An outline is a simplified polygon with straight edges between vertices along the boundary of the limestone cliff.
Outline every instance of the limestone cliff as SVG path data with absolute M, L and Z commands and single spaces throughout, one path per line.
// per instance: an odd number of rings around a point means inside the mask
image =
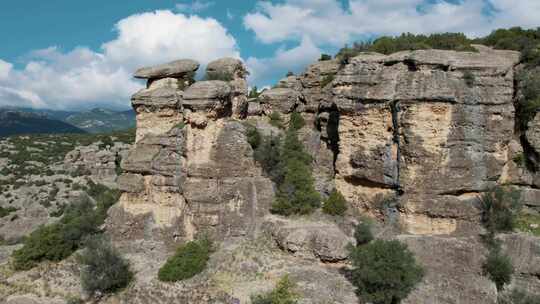
M 482 275 L 481 265 L 485 251 L 478 237 L 482 230 L 477 195 L 499 184 L 511 184 L 521 189 L 522 198 L 531 209 L 538 208 L 537 173 L 513 161 L 519 153 L 534 158 L 539 145 L 538 116 L 530 122 L 526 135 L 520 132 L 515 112 L 515 102 L 519 95 L 516 74 L 519 67 L 519 53 L 492 49 L 477 45 L 478 53 L 435 50 L 404 51 L 387 56 L 375 53 L 364 53 L 344 63 L 336 60 L 321 61 L 310 66 L 303 75 L 287 77 L 255 99 L 247 99 L 246 69 L 239 60 L 228 58 L 209 63 L 207 73 L 209 80 L 193 82 L 190 77 L 200 65 L 188 59 L 138 71 L 136 77 L 148 79 L 148 87 L 133 95 L 132 102 L 137 114 L 137 143 L 121 163 L 125 172 L 118 181 L 123 194 L 119 204 L 111 210 L 107 228 L 116 241 L 135 257 L 141 252 L 162 261 L 166 249 L 204 233 L 225 241 L 233 239 L 256 240 L 267 232 L 281 248 L 303 261 L 312 259 L 335 263 L 346 259 L 344 248 L 349 239 L 351 224 L 359 214 L 368 214 L 381 220 L 380 237 L 397 238 L 408 244 L 428 270 L 427 278 L 406 303 L 496 303 L 497 293 L 494 284 Z M 336 187 L 347 199 L 351 207 L 342 223 L 329 223 L 326 218 L 280 219 L 268 214 L 274 195 L 274 186 L 255 160 L 246 136 L 246 121 L 265 134 L 283 132 L 270 124 L 270 113 L 279 112 L 287 123 L 291 112 L 301 113 L 307 123 L 300 131 L 300 137 L 312 157 L 317 190 L 324 196 Z M 330 284 L 341 282 L 336 273 L 326 267 L 302 262 L 296 266 L 283 262 L 278 269 L 274 266 L 244 266 L 274 277 L 283 271 L 310 276 L 316 273 Z M 233 262 L 228 270 L 206 274 L 215 280 L 225 273 L 236 277 L 226 289 L 217 284 L 201 289 L 219 291 L 218 301 L 235 302 L 229 298 L 248 299 L 243 286 L 258 279 L 236 276 Z M 514 284 L 538 289 L 538 270 L 522 268 Z M 146 303 L 143 298 L 150 297 L 152 282 L 132 290 L 126 303 Z M 349 286 L 330 299 L 336 303 L 355 303 Z M 538 239 L 507 236 L 503 242 L 510 244 L 538 244 Z M 529 252 L 511 251 L 516 261 L 538 259 Z M 159 265 L 144 266 L 139 256 L 138 271 L 153 274 Z M 179 287 L 166 287 L 166 296 L 151 295 L 164 303 Z M 311 303 L 325 303 L 315 292 L 311 292 Z M 272 260 L 271 256 L 261 253 L 261 258 Z M 319 281 L 306 286 L 322 286 Z M 285 259 L 276 254 L 275 262 Z

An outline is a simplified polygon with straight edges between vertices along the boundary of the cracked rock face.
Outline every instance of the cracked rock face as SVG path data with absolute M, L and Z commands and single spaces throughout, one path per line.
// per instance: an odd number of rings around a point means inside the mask
M 325 198 L 336 187 L 349 202 L 346 220 L 367 213 L 384 219 L 384 227 L 376 237 L 395 238 L 406 243 L 426 269 L 426 278 L 404 303 L 497 303 L 497 289 L 481 272 L 487 250 L 478 239 L 480 212 L 477 206 L 478 195 L 496 185 L 507 183 L 518 185 L 527 208 L 538 208 L 540 178 L 514 161 L 515 156 L 526 152 L 515 129 L 515 71 L 520 55 L 512 51 L 498 51 L 477 45 L 478 52 L 461 52 L 434 50 L 407 51 L 388 55 L 364 53 L 343 64 L 336 60 L 316 62 L 300 75 L 287 77 L 255 99 L 247 100 L 246 70 L 239 60 L 227 58 L 210 63 L 206 69 L 211 78 L 224 78 L 180 85 L 177 78 L 161 74 L 145 89 L 133 96 L 133 105 L 137 112 L 137 143 L 121 163 L 125 173 L 117 179 L 123 193 L 119 203 L 111 209 L 106 230 L 136 264 L 140 281 L 121 298 L 125 303 L 163 303 L 177 299 L 227 303 L 248 301 L 250 293 L 261 290 L 258 277 L 248 277 L 252 272 L 270 279 L 287 272 L 298 278 L 308 299 L 314 303 L 355 303 L 354 290 L 334 268 L 347 259 L 346 245 L 351 242 L 352 228 L 337 220 L 310 218 L 280 218 L 267 214 L 274 199 L 275 186 L 254 159 L 246 133 L 248 123 L 257 128 L 262 135 L 284 134 L 283 129 L 270 125 L 270 113 L 279 112 L 286 126 L 293 111 L 300 112 L 306 123 L 297 135 L 313 159 L 312 167 L 316 190 Z M 224 247 L 214 256 L 228 261 L 205 272 L 201 280 L 212 278 L 207 285 L 196 280 L 180 287 L 165 286 L 149 279 L 157 270 L 157 265 L 145 263 L 150 256 L 164 262 L 167 253 L 179 244 L 205 234 L 215 237 Z M 538 239 L 506 236 L 503 246 L 519 266 L 519 274 L 514 285 L 537 291 L 537 269 L 524 269 L 525 263 L 536 263 Z M 279 249 L 270 253 L 257 246 L 236 252 L 237 241 L 257 242 L 261 239 Z M 530 124 L 525 138 L 536 151 L 539 125 L 537 116 Z M 181 298 L 190 285 L 199 286 L 193 297 Z M 327 287 L 340 291 L 330 297 L 318 291 Z M 474 82 L 465 82 L 465 73 L 473 75 Z M 305 279 L 318 275 L 331 281 Z
M 449 234 L 460 230 L 461 221 L 473 221 L 478 212 L 472 207 L 469 193 L 473 194 L 493 187 L 500 177 L 503 167 L 508 161 L 507 146 L 513 138 L 514 118 L 513 93 L 514 67 L 519 61 L 518 53 L 508 51 L 497 51 L 481 48 L 478 53 L 430 50 L 402 52 L 387 56 L 372 53 L 356 57 L 337 74 L 332 88 L 334 101 L 341 113 L 339 127 L 340 151 L 336 164 L 336 186 L 353 204 L 369 208 L 375 193 L 385 195 L 389 188 L 398 190 L 406 194 L 400 198 L 399 203 L 405 214 L 401 220 L 408 232 L 417 233 L 427 232 Z M 475 74 L 474 86 L 467 86 L 463 78 L 465 70 Z M 428 227 L 424 225 L 436 225 L 440 227 Z M 426 217 L 436 220 L 425 221 Z

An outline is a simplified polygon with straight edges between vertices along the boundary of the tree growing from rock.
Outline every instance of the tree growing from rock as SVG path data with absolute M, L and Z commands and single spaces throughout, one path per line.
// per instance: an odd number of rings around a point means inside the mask
M 389 241 L 381 240 L 376 240 L 365 245 L 356 247 L 351 250 L 350 258 L 354 267 L 352 271 L 352 282 L 357 288 L 357 293 L 363 302 L 367 303 L 382 304 L 393 304 L 398 303 L 407 296 L 422 279 L 424 275 L 424 270 L 417 263 L 413 253 L 408 250 L 407 246 L 396 240 Z
M 276 199 L 272 206 L 271 211 L 274 213 L 288 216 L 294 214 L 307 214 L 320 206 L 321 197 L 314 187 L 314 180 L 312 176 L 311 167 L 312 157 L 306 152 L 302 143 L 298 137 L 298 130 L 304 126 L 305 122 L 299 114 L 292 114 L 282 150 L 281 160 L 284 170 L 284 175 L 282 183 L 278 185 L 278 191 Z

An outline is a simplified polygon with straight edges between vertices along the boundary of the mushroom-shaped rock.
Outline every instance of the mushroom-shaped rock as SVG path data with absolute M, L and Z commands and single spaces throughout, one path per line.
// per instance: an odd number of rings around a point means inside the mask
M 290 113 L 294 108 L 300 100 L 301 95 L 296 91 L 292 89 L 288 88 L 274 88 L 269 90 L 264 91 L 259 97 L 260 103 L 269 105 L 272 111 L 278 111 L 284 113 Z
M 145 67 L 140 69 L 136 71 L 134 77 L 142 79 L 158 79 L 170 77 L 175 78 L 181 78 L 191 73 L 194 73 L 199 68 L 200 64 L 196 61 L 188 59 L 182 59 L 159 65 L 151 67 Z
M 173 88 L 165 87 L 160 87 L 155 89 L 144 89 L 132 96 L 132 104 L 134 107 L 143 106 L 151 106 L 159 108 L 176 108 L 180 105 L 181 101 L 181 96 L 177 90 Z
M 227 82 L 216 80 L 214 81 L 201 81 L 194 84 L 185 91 L 183 95 L 184 100 L 183 103 L 184 107 L 194 110 L 205 110 L 214 107 L 218 103 L 220 103 L 229 99 L 231 92 L 231 88 Z
M 213 61 L 208 64 L 206 72 L 209 79 L 224 80 L 232 80 L 235 78 L 243 78 L 246 76 L 247 72 L 241 60 L 234 58 L 222 58 L 217 60 Z

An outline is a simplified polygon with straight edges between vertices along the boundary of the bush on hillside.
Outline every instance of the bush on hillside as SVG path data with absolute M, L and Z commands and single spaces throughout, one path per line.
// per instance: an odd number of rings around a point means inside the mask
M 339 216 L 343 216 L 347 210 L 347 206 L 348 204 L 344 197 L 343 196 L 338 190 L 334 189 L 329 196 L 325 201 L 323 207 L 323 212 L 324 212 L 330 215 Z
M 510 283 L 513 272 L 514 274 L 514 269 L 510 259 L 507 255 L 503 254 L 498 248 L 492 248 L 483 266 L 484 271 L 493 282 L 495 283 L 498 290 L 502 290 L 505 284 Z
M 321 54 L 321 56 L 319 60 L 320 61 L 328 61 L 332 59 L 332 57 L 330 55 L 326 54 Z
M 356 243 L 357 246 L 361 246 L 366 244 L 372 241 L 374 238 L 371 228 L 371 222 L 367 219 L 362 219 L 362 221 L 355 227 L 354 236 Z
M 116 190 L 111 190 L 101 185 L 92 184 L 88 193 L 93 195 L 96 204 L 95 208 L 89 198 L 85 196 L 65 209 L 63 213 L 63 217 L 57 222 L 53 224 L 42 226 L 34 231 L 25 239 L 23 248 L 17 250 L 12 254 L 13 260 L 13 265 L 16 270 L 26 270 L 32 268 L 38 263 L 45 260 L 54 261 L 60 261 L 68 257 L 81 246 L 83 239 L 88 236 L 99 233 L 99 228 L 105 221 L 108 209 L 119 199 L 119 192 Z
M 463 51 L 467 51 L 476 52 L 476 49 L 471 46 L 472 40 L 468 39 L 463 33 L 442 33 L 427 35 L 417 35 L 409 33 L 404 33 L 399 36 L 394 37 L 384 36 L 372 41 L 361 43 L 356 43 L 351 47 L 347 46 L 340 50 L 336 56 L 344 63 L 348 63 L 349 59 L 363 52 L 370 51 L 385 54 L 390 54 L 406 50 L 435 49 Z
M 254 151 L 255 150 L 261 145 L 263 139 L 260 133 L 256 127 L 248 123 L 245 124 L 246 131 L 246 135 L 248 142 Z
M 475 83 L 475 75 L 470 71 L 465 71 L 463 75 L 464 80 L 467 86 L 469 87 L 473 87 Z
M 0 205 L 0 218 L 7 216 L 13 212 L 17 211 L 18 209 L 14 207 L 1 207 Z M 5 196 L 8 198 L 10 198 L 7 195 Z
M 97 292 L 104 293 L 112 293 L 127 286 L 134 276 L 130 270 L 129 263 L 124 259 L 120 255 L 112 246 L 109 241 L 101 237 L 95 237 L 90 239 L 85 243 L 86 247 L 78 256 L 77 259 L 81 266 L 81 282 L 83 289 L 91 295 Z
M 179 247 L 174 255 L 170 258 L 167 261 L 159 270 L 158 275 L 158 280 L 166 282 L 175 282 L 191 278 L 203 271 L 205 269 L 210 256 L 211 244 L 209 240 L 199 240 L 197 241 L 193 241 Z
M 269 116 L 269 123 L 273 126 L 282 129 L 284 128 L 284 123 L 282 118 L 279 112 L 273 111 Z
M 298 121 L 290 123 L 283 145 L 280 162 L 284 169 L 283 181 L 278 186 L 278 190 L 275 201 L 272 205 L 271 212 L 282 215 L 303 214 L 307 214 L 320 206 L 320 196 L 314 187 L 314 180 L 312 176 L 311 167 L 312 157 L 306 152 L 302 143 L 298 138 L 298 126 L 303 125 Z
M 284 169 L 283 164 L 281 161 L 281 153 L 282 140 L 280 136 L 264 136 L 262 139 L 261 144 L 255 149 L 254 154 L 254 158 L 261 166 L 266 175 L 275 183 L 278 185 L 282 183 L 284 176 Z
M 521 208 L 520 195 L 517 191 L 498 186 L 483 194 L 480 198 L 480 204 L 482 211 L 482 221 L 487 230 L 492 234 L 498 232 L 505 232 L 512 231 L 516 225 L 516 218 Z
M 353 264 L 352 277 L 352 282 L 357 288 L 357 292 L 363 302 L 370 302 L 376 304 L 391 304 L 398 303 L 407 296 L 422 279 L 424 274 L 423 268 L 417 264 L 416 260 L 412 252 L 409 251 L 406 245 L 394 240 L 390 241 L 380 240 L 376 240 L 366 245 L 358 247 L 352 249 L 350 258 Z
M 540 108 L 540 73 L 529 72 L 525 71 L 519 75 L 519 79 L 520 87 L 522 92 L 522 96 L 518 102 L 517 114 L 520 122 L 521 123 L 520 127 L 523 131 L 527 129 L 527 123 L 533 119 Z
M 287 275 L 284 275 L 277 284 L 275 288 L 270 292 L 265 294 L 252 296 L 251 299 L 251 304 L 296 304 L 299 296 L 295 291 L 296 285 L 293 281 L 291 281 Z

